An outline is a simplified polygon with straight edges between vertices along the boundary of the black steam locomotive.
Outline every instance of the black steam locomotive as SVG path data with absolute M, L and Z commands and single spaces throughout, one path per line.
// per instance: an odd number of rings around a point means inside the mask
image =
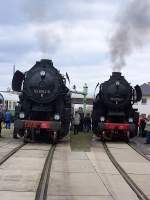
M 139 119 L 139 115 L 136 109 L 133 108 L 133 104 L 141 100 L 142 96 L 141 88 L 137 85 L 133 89 L 130 85 L 121 74 L 120 72 L 113 72 L 112 75 L 109 80 L 101 84 L 99 92 L 96 97 L 93 104 L 92 122 L 93 132 L 95 134 L 103 140 L 111 140 L 115 137 L 123 138 L 127 141 L 132 137 L 136 135 L 137 131 L 138 123 Z
M 66 136 L 69 130 L 70 121 L 71 113 L 71 99 L 69 90 L 66 86 L 66 80 L 53 65 L 52 60 L 43 59 L 35 64 L 30 70 L 24 73 L 17 71 L 15 73 L 12 82 L 12 89 L 20 93 L 19 98 L 20 100 L 18 105 L 16 108 L 15 116 L 14 133 L 14 138 L 18 134 L 24 137 L 25 142 L 28 141 L 33 140 L 44 135 L 49 138 L 50 142 L 54 143 L 60 138 Z

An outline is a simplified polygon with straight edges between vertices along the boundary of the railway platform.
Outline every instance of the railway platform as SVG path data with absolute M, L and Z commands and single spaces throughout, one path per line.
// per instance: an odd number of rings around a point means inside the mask
M 114 165 L 107 153 L 101 141 L 96 140 L 96 138 L 89 135 L 87 135 L 86 144 L 82 141 L 84 137 L 81 133 L 80 144 L 82 143 L 82 148 L 77 148 L 79 144 L 77 140 L 80 136 L 73 136 L 71 140 L 65 139 L 59 142 L 55 148 L 51 160 L 51 164 L 46 166 L 49 168 L 49 173 L 45 176 L 47 178 L 44 190 L 47 200 L 125 200 L 127 199 L 132 200 L 139 200 L 138 196 L 130 185 L 126 181 L 118 170 Z M 52 146 L 48 144 L 27 144 L 23 146 L 0 165 L 0 196 L 6 200 L 39 200 L 41 190 L 39 190 L 39 195 L 37 195 L 43 172 L 46 169 L 45 164 L 49 153 L 48 153 Z M 144 144 L 146 138 L 140 138 L 138 137 L 133 139 L 129 145 L 123 142 L 107 142 L 106 144 L 109 150 L 119 164 L 137 185 L 145 195 L 143 199 L 150 199 L 149 187 L 150 163 L 148 159 L 150 156 L 150 145 Z M 21 139 L 16 140 L 5 136 L 0 139 L 0 159 L 21 144 Z M 141 156 L 145 154 L 145 158 Z

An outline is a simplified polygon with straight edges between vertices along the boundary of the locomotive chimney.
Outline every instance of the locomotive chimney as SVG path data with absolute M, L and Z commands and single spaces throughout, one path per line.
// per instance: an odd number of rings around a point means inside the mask
M 112 76 L 115 77 L 120 77 L 121 76 L 121 72 L 112 72 Z
M 53 65 L 53 64 L 52 60 L 46 59 L 41 59 L 40 61 L 44 66 L 44 64 L 47 65 Z

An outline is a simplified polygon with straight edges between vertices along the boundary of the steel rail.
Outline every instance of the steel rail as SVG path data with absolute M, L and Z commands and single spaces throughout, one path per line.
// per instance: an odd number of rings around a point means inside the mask
M 141 151 L 136 147 L 134 146 L 130 143 L 128 143 L 129 146 L 139 154 L 149 161 L 150 161 L 150 157 L 147 156 Z
M 14 154 L 24 146 L 26 144 L 22 144 L 17 147 L 11 150 L 8 154 L 4 155 L 4 157 L 0 159 L 0 165 L 1 165 L 7 160 Z
M 47 192 L 49 181 L 51 167 L 53 156 L 55 149 L 56 145 L 52 145 L 47 156 L 44 166 L 41 177 L 36 193 L 36 195 L 35 200 L 46 200 L 47 198 Z
M 125 171 L 119 164 L 110 151 L 107 146 L 106 143 L 103 142 L 103 146 L 107 154 L 111 161 L 120 173 L 127 183 L 136 194 L 139 199 L 142 200 L 149 200 L 149 199 L 144 193 L 136 184 Z

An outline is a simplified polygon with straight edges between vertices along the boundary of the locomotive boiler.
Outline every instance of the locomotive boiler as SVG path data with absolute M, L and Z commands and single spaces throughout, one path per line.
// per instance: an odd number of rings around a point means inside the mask
M 103 140 L 111 140 L 115 137 L 123 138 L 127 141 L 129 141 L 129 139 L 137 134 L 138 123 L 139 119 L 139 115 L 136 109 L 133 108 L 133 104 L 141 100 L 142 96 L 141 88 L 137 85 L 133 88 L 126 80 L 121 74 L 120 72 L 113 72 L 112 75 L 108 81 L 106 81 L 100 85 L 99 93 L 97 95 L 93 103 L 92 123 L 93 131 L 94 134 L 99 137 Z
M 71 99 L 69 90 L 66 86 L 66 80 L 54 66 L 51 60 L 43 59 L 37 62 L 30 70 L 24 73 L 16 71 L 13 77 L 12 84 L 12 90 L 19 92 L 19 103 L 16 109 L 15 115 L 14 130 L 14 137 L 18 134 L 24 137 L 24 141 L 36 140 L 34 138 L 44 137 L 48 137 L 50 142 L 55 143 L 59 139 L 67 135 L 69 129 L 71 113 Z

